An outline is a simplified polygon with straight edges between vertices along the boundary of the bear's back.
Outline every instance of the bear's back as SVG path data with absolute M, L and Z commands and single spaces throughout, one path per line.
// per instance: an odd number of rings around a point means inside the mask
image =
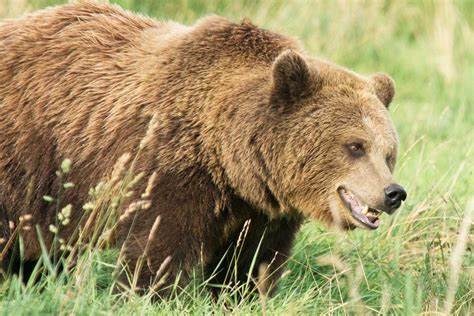
M 63 159 L 70 158 L 80 172 L 73 176 L 76 183 L 75 198 L 83 198 L 89 188 L 97 184 L 110 170 L 121 155 L 134 150 L 145 133 L 150 117 L 144 110 L 150 102 L 146 97 L 143 75 L 140 70 L 144 54 L 138 49 L 148 29 L 161 29 L 162 33 L 177 33 L 173 30 L 180 26 L 172 23 L 160 23 L 148 18 L 133 14 L 114 6 L 89 2 L 70 4 L 43 10 L 22 18 L 0 22 L 0 208 L 8 211 L 13 220 L 23 212 L 40 212 L 45 205 L 42 195 L 55 195 L 54 190 L 60 186 L 53 175 Z M 52 222 L 44 213 L 39 221 Z M 65 201 L 73 199 L 72 197 L 64 197 Z

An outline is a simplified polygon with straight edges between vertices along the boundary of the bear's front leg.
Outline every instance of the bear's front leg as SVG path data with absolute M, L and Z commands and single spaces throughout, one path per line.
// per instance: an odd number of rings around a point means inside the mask
M 213 250 L 218 228 L 214 211 L 217 198 L 217 192 L 211 182 L 205 177 L 205 173 L 195 171 L 186 173 L 174 174 L 159 174 L 153 191 L 151 195 L 152 199 L 148 209 L 138 211 L 120 225 L 117 243 L 122 248 L 126 267 L 120 278 L 121 283 L 126 287 L 144 291 L 155 291 L 160 296 L 166 297 L 171 293 L 175 284 L 180 288 L 186 286 L 193 268 L 197 266 L 201 260 L 205 260 Z
M 131 239 L 124 244 L 124 252 L 123 257 L 124 267 L 119 279 L 120 285 L 125 289 L 131 289 L 134 291 L 144 293 L 151 292 L 162 298 L 169 297 L 174 291 L 185 286 L 189 280 L 189 272 L 186 266 L 190 266 L 196 264 L 197 260 L 193 255 L 192 246 L 183 246 L 190 241 L 183 240 L 178 242 L 167 237 L 162 234 L 157 233 L 156 237 L 149 240 L 148 236 L 141 236 L 134 234 L 130 234 Z
M 208 274 L 212 276 L 210 283 L 223 285 L 212 289 L 216 297 L 222 290 L 222 286 L 244 286 L 251 291 L 258 292 L 262 295 L 271 295 L 275 292 L 279 278 L 283 272 L 287 261 L 291 253 L 291 249 L 296 233 L 301 225 L 302 219 L 299 217 L 270 220 L 267 216 L 257 211 L 248 219 L 241 229 L 229 240 L 232 244 L 222 248 L 220 252 L 215 256 L 214 263 L 208 270 Z
M 295 236 L 301 225 L 302 220 L 300 217 L 294 218 L 284 218 L 272 220 L 268 220 L 265 216 L 260 216 L 255 222 L 253 226 L 250 222 L 248 237 L 248 243 L 241 263 L 243 272 L 247 271 L 247 275 L 250 271 L 250 265 L 255 255 L 256 260 L 251 272 L 252 274 L 253 285 L 259 293 L 261 295 L 271 296 L 276 291 L 279 279 L 284 271 L 288 260 L 290 256 L 293 243 Z

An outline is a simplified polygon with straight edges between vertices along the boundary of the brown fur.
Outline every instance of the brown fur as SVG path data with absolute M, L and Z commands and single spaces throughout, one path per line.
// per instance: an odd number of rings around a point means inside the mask
M 247 22 L 236 24 L 219 17 L 208 17 L 190 27 L 168 22 L 160 22 L 127 12 L 113 5 L 87 3 L 60 6 L 0 24 L 0 206 L 8 219 L 17 223 L 22 214 L 33 214 L 33 223 L 39 224 L 49 243 L 52 235 L 46 228 L 54 220 L 55 212 L 41 197 L 45 195 L 56 196 L 59 185 L 55 172 L 63 159 L 72 158 L 75 167 L 68 179 L 77 185 L 63 197 L 63 204 L 72 203 L 74 207 L 73 220 L 77 223 L 89 189 L 109 173 L 117 159 L 126 152 L 135 153 L 152 116 L 156 114 L 159 128 L 137 163 L 136 170 L 148 177 L 155 171 L 158 175 L 152 194 L 152 207 L 138 213 L 130 235 L 131 221 L 120 227 L 119 243 L 126 242 L 126 257 L 132 265 L 142 253 L 151 228 L 157 216 L 161 216 L 161 224 L 148 252 L 153 254 L 151 269 L 144 268 L 138 285 L 146 287 L 165 258 L 171 256 L 169 282 L 182 270 L 185 282 L 191 270 L 200 262 L 211 272 L 229 247 L 234 246 L 246 220 L 252 220 L 239 264 L 239 279 L 244 281 L 257 246 L 262 241 L 256 266 L 271 262 L 272 280 L 277 280 L 283 264 L 290 252 L 292 242 L 304 216 L 334 222 L 330 204 L 338 184 L 359 167 L 344 153 L 342 142 L 354 136 L 368 137 L 367 142 L 377 143 L 375 155 L 394 155 L 397 140 L 386 109 L 393 96 L 393 83 L 383 74 L 369 79 L 327 62 L 307 57 L 294 40 L 256 27 Z M 35 232 L 24 233 L 27 260 L 38 258 L 40 251 Z M 383 166 L 373 172 L 374 186 L 367 191 L 374 192 L 391 179 Z M 342 222 L 348 227 L 355 226 L 348 218 Z M 224 282 L 225 277 L 219 273 L 215 280 Z M 364 123 L 367 116 L 375 127 Z

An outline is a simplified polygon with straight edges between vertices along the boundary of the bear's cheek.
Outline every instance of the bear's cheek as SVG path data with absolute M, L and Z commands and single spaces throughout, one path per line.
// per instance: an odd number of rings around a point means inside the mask
M 332 226 L 338 226 L 344 229 L 352 229 L 353 224 L 350 215 L 345 211 L 345 207 L 342 202 L 338 197 L 337 189 L 343 182 L 351 168 L 340 167 L 333 163 L 331 168 L 321 168 L 312 176 L 300 177 L 299 185 L 294 191 L 292 204 L 306 217 L 312 219 L 317 220 Z
M 329 224 L 332 222 L 331 209 L 331 193 L 327 189 L 320 186 L 313 186 L 303 185 L 295 191 L 289 197 L 289 201 L 292 206 L 295 209 L 306 218 L 323 222 Z
M 333 221 L 331 213 L 330 201 L 337 195 L 337 188 L 344 180 L 350 172 L 352 167 L 350 163 L 344 156 L 336 142 L 332 140 L 317 142 L 296 147 L 292 146 L 291 151 L 287 148 L 286 152 L 283 156 L 285 163 L 280 163 L 276 166 L 276 170 L 275 174 L 280 178 L 279 185 L 281 192 L 290 205 L 300 213 L 306 217 L 325 222 L 329 224 Z

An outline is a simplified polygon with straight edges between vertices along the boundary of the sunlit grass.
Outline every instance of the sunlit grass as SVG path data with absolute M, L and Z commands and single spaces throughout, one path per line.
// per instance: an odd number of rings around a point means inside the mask
M 382 227 L 375 232 L 357 231 L 346 234 L 326 229 L 315 223 L 306 224 L 298 237 L 291 259 L 276 296 L 263 302 L 256 297 L 237 302 L 228 292 L 216 301 L 212 299 L 199 278 L 186 289 L 167 301 L 152 302 L 150 296 L 140 296 L 130 293 L 124 296 L 112 294 L 113 276 L 119 250 L 87 250 L 77 265 L 68 273 L 44 276 L 38 283 L 22 284 L 15 275 L 3 282 L 0 289 L 0 309 L 6 314 L 54 313 L 97 314 L 191 313 L 200 314 L 233 312 L 241 314 L 265 313 L 272 314 L 366 314 L 370 313 L 395 314 L 443 313 L 448 306 L 453 314 L 472 315 L 474 295 L 473 229 L 462 225 L 462 221 L 472 223 L 467 202 L 474 197 L 474 32 L 474 6 L 472 1 L 349 1 L 269 0 L 251 1 L 197 0 L 155 1 L 121 0 L 116 2 L 127 8 L 159 18 L 191 23 L 206 14 L 215 13 L 237 20 L 247 16 L 258 25 L 299 38 L 309 53 L 334 61 L 362 73 L 381 71 L 389 73 L 397 83 L 397 96 L 390 110 L 402 140 L 396 176 L 409 192 L 407 203 L 394 217 L 385 217 Z M 30 0 L 0 0 L 0 15 L 13 17 L 27 11 L 64 1 Z M 458 244 L 460 251 L 452 252 Z M 466 228 L 465 236 L 459 232 Z

